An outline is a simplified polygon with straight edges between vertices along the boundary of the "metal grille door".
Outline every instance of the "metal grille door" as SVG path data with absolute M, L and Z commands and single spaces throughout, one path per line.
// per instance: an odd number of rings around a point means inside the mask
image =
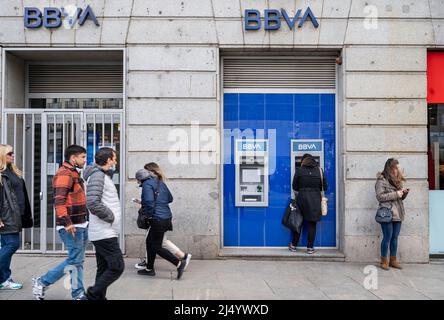
M 92 164 L 97 150 L 102 147 L 110 147 L 116 150 L 120 155 L 121 147 L 122 112 L 110 112 L 106 113 L 90 111 L 86 112 L 43 112 L 39 110 L 34 112 L 8 112 L 4 113 L 3 141 L 14 147 L 16 165 L 23 171 L 23 177 L 26 183 L 28 194 L 33 210 L 34 228 L 26 229 L 21 233 L 21 243 L 20 252 L 63 253 L 65 249 L 64 245 L 57 233 L 56 218 L 53 195 L 52 180 L 59 167 L 63 163 L 65 148 L 72 144 L 83 145 L 87 150 L 87 164 Z M 122 195 L 122 184 L 121 167 L 120 162 L 113 179 L 120 195 Z M 91 252 L 93 248 L 91 242 L 86 250 Z M 123 239 L 121 238 L 120 243 L 123 249 Z

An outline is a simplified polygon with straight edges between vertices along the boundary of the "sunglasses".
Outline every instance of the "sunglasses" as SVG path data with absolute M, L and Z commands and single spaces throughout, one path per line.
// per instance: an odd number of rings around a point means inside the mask
M 10 152 L 6 154 L 9 156 L 13 156 L 14 154 L 14 152 Z

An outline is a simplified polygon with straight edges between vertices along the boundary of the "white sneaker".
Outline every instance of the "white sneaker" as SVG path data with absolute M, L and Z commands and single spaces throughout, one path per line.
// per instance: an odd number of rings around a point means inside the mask
M 37 278 L 32 278 L 33 285 L 32 292 L 36 300 L 44 300 L 45 296 L 45 292 L 46 288 L 41 281 L 41 278 L 39 277 Z
M 186 270 L 188 265 L 189 265 L 192 255 L 193 254 L 187 253 L 184 258 L 185 261 L 185 265 L 184 270 Z
M 145 259 L 144 259 L 139 263 L 135 264 L 135 268 L 141 270 L 146 269 L 147 263 Z
M 23 285 L 15 282 L 13 279 L 9 279 L 4 282 L 5 283 L 0 284 L 0 290 L 18 290 L 23 288 Z

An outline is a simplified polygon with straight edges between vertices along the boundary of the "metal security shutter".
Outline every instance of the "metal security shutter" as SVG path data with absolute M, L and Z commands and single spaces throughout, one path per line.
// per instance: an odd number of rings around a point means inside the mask
M 30 64 L 28 71 L 29 77 L 28 81 L 29 89 L 29 93 L 123 93 L 123 65 L 52 65 Z
M 224 88 L 264 88 L 303 89 L 335 89 L 335 60 L 336 56 L 330 55 L 328 56 L 308 56 L 286 57 L 263 57 L 241 58 L 224 58 L 223 70 Z

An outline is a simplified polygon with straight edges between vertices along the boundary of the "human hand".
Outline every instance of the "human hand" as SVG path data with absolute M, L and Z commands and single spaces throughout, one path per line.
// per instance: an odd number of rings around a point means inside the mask
M 4 227 L 5 225 L 4 224 L 0 219 L 0 228 Z
M 404 193 L 403 190 L 398 190 L 397 193 L 399 198 L 403 198 L 402 197 Z
M 76 229 L 74 225 L 70 225 L 66 227 L 65 226 L 65 230 L 73 236 L 74 239 L 75 237 L 75 235 Z

